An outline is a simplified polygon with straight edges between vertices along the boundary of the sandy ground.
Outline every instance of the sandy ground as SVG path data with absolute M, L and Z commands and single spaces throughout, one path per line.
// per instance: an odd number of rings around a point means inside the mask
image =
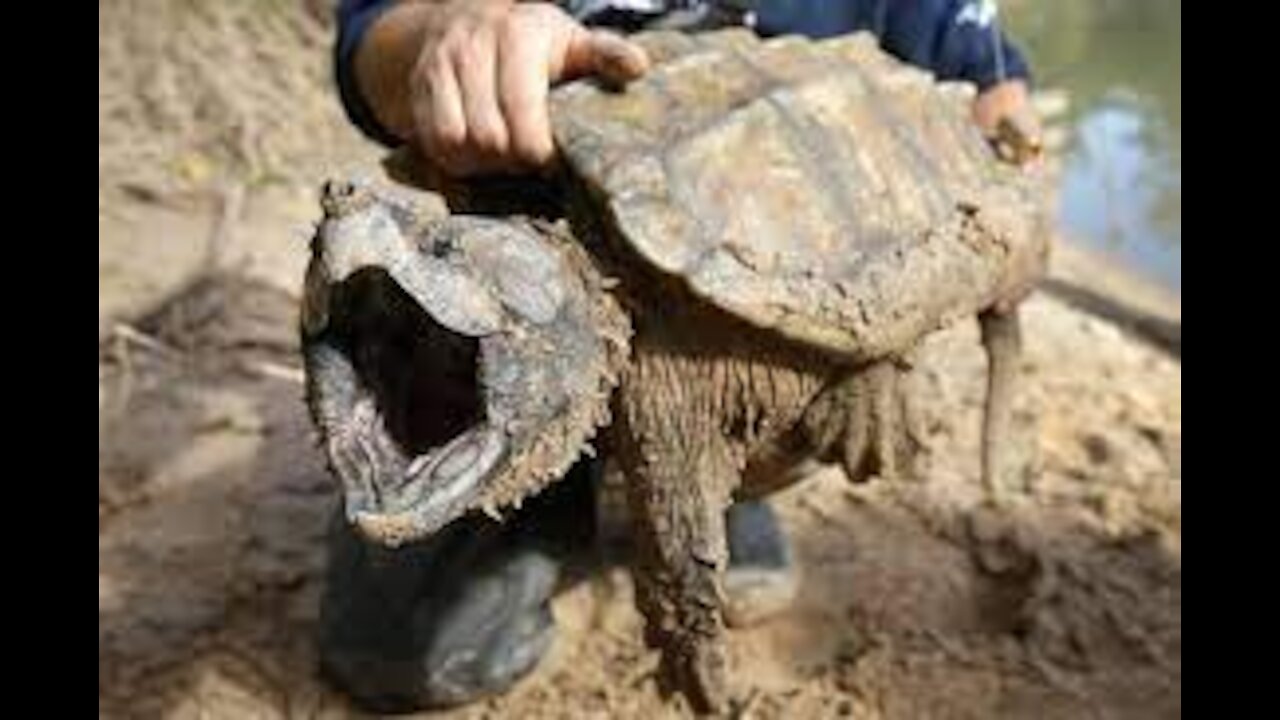
M 335 167 L 371 166 L 377 154 L 346 128 L 323 83 L 327 29 L 292 4 L 151 2 L 105 2 L 100 12 L 100 141 L 99 268 L 99 695 L 101 717 L 348 717 L 355 711 L 317 679 L 314 643 L 325 526 L 336 500 L 303 411 L 295 330 L 298 289 L 318 178 Z M 736 718 L 1168 718 L 1181 716 L 1181 409 L 1180 310 L 1175 303 L 1068 249 L 1060 254 L 1054 274 L 1064 285 L 1033 297 L 1025 311 L 1026 357 L 1017 417 L 1028 469 L 1015 506 L 997 513 L 979 506 L 977 441 L 984 361 L 971 323 L 930 339 L 910 382 L 926 443 L 915 481 L 851 486 L 832 469 L 775 498 L 796 544 L 804 579 L 797 606 L 769 624 L 732 633 Z M 551 655 L 533 675 L 504 697 L 438 717 L 685 717 L 683 706 L 658 697 L 621 557 L 558 595 L 554 610 L 561 630 Z M 246 59 L 265 53 L 288 69 L 240 79 L 223 72 L 216 81 L 186 54 L 181 38 Z M 163 44 L 138 26 L 164 21 L 188 29 Z M 1165 336 L 1131 320 L 1134 308 L 1161 321 Z M 1167 341 L 1170 327 L 1179 331 L 1176 352 Z

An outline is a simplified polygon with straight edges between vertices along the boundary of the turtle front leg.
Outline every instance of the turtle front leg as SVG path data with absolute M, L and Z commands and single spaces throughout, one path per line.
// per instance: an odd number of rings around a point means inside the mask
M 662 651 L 658 678 L 663 694 L 681 690 L 697 713 L 718 712 L 727 706 L 727 659 L 722 612 L 722 581 L 728 555 L 724 514 L 739 476 L 730 460 L 725 441 L 717 433 L 691 431 L 677 414 L 629 428 L 624 444 L 629 446 L 624 465 L 628 483 L 628 498 L 635 530 L 635 575 L 637 603 L 645 619 L 645 643 Z
M 982 340 L 988 360 L 988 377 L 982 440 L 982 478 L 989 500 L 996 504 L 1006 502 L 1012 438 L 1012 402 L 1015 388 L 1018 362 L 1021 352 L 1021 334 L 1017 305 L 1006 308 L 996 308 L 985 311 L 979 315 Z

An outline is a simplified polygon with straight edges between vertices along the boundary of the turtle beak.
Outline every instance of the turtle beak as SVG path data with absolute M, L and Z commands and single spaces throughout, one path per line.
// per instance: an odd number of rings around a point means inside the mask
M 417 209 L 385 195 L 339 186 L 326 192 L 325 215 L 313 242 L 302 313 L 303 347 L 309 405 L 333 472 L 342 485 L 347 518 L 369 539 L 391 547 L 430 535 L 468 511 L 517 503 L 566 471 L 607 416 L 608 395 L 618 378 L 627 331 L 621 312 L 587 287 L 585 266 L 568 261 L 556 241 L 512 222 L 455 216 L 424 223 Z
M 303 340 L 309 397 L 330 463 L 343 488 L 347 518 L 372 540 L 391 546 L 431 534 L 473 506 L 486 484 L 500 469 L 510 444 L 507 434 L 491 422 L 478 380 L 481 365 L 479 339 L 445 327 L 426 313 L 382 270 L 362 270 L 334 289 L 332 299 L 341 308 L 323 334 Z
M 303 312 L 303 346 L 311 408 L 331 467 L 343 487 L 346 517 L 370 539 L 392 547 L 431 534 L 472 507 L 509 452 L 510 437 L 491 422 L 479 381 L 481 340 L 501 329 L 505 316 L 498 301 L 461 266 L 422 251 L 394 206 L 363 197 L 350 184 L 326 187 L 325 216 L 314 241 Z

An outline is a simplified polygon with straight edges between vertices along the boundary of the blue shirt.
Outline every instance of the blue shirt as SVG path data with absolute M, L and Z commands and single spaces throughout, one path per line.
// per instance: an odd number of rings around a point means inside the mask
M 902 60 L 928 70 L 941 79 L 971 81 L 983 90 L 1003 78 L 1031 79 L 1023 53 L 992 25 L 984 3 L 979 0 L 756 0 L 756 31 L 765 36 L 798 34 L 820 39 L 861 30 L 874 33 L 883 48 Z M 338 36 L 334 56 L 337 83 L 343 104 L 352 122 L 370 137 L 391 147 L 400 141 L 379 124 L 356 86 L 353 63 L 354 53 L 365 32 L 378 15 L 393 4 L 393 0 L 342 0 L 337 10 Z

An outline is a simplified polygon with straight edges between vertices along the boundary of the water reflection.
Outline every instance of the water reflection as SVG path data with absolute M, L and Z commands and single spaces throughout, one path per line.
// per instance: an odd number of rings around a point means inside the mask
M 1066 88 L 1072 101 L 1065 119 L 1068 132 L 1061 221 L 1073 236 L 1109 251 L 1180 292 L 1181 277 L 1181 0 L 1005 0 L 1002 9 L 1008 28 L 1029 53 L 1040 86 Z

